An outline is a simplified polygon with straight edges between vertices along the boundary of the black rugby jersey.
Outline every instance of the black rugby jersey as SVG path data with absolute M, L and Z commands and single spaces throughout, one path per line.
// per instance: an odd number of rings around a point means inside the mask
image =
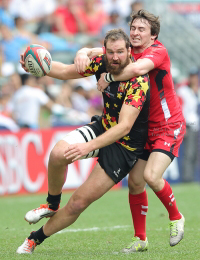
M 116 125 L 118 123 L 119 115 L 121 108 L 123 104 L 129 105 L 134 107 L 141 111 L 132 128 L 128 134 L 116 142 L 119 143 L 128 150 L 133 151 L 140 153 L 143 149 L 146 142 L 148 129 L 148 114 L 150 97 L 149 90 L 150 85 L 148 74 L 141 76 L 132 78 L 128 81 L 121 82 L 117 81 L 115 82 L 111 82 L 109 86 L 104 90 L 103 95 L 104 106 L 102 116 L 102 124 L 105 131 Z M 93 58 L 90 64 L 87 68 L 84 73 L 80 74 L 85 77 L 95 75 L 97 80 L 99 80 L 101 73 L 107 72 L 105 66 L 104 55 L 100 55 Z

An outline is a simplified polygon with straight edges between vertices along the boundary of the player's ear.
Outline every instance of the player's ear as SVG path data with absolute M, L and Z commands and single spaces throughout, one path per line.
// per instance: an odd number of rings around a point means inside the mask
M 129 47 L 128 50 L 128 56 L 131 57 L 131 47 Z
M 154 42 L 157 37 L 157 35 L 151 35 L 151 40 L 154 40 Z

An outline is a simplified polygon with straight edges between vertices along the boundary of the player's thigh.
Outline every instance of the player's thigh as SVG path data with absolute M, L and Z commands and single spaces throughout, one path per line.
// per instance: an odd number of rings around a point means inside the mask
M 85 201 L 89 204 L 98 199 L 101 197 L 115 185 L 115 183 L 105 172 L 98 163 L 97 163 L 86 181 L 75 191 L 73 195 L 75 199 L 79 199 Z
M 156 180 L 162 178 L 163 175 L 165 171 L 170 164 L 171 163 L 171 159 L 168 155 L 163 152 L 152 152 L 150 155 L 145 168 L 144 173 L 144 178 L 148 183 L 148 180 Z
M 129 174 L 128 181 L 129 188 L 136 186 L 146 185 L 145 184 L 144 177 L 144 170 L 146 166 L 147 162 L 144 160 L 140 159 L 139 158 L 137 162 L 132 169 Z

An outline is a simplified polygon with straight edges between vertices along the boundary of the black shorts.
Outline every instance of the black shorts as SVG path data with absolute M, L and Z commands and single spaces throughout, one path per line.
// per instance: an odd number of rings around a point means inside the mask
M 113 143 L 113 144 L 107 146 L 100 149 L 99 148 L 98 161 L 99 163 L 102 168 L 106 173 L 116 184 L 119 182 L 128 174 L 135 164 L 137 162 L 138 158 L 133 151 L 130 151 L 123 147 L 121 144 L 117 143 Z M 89 126 L 94 131 L 96 136 L 98 136 L 104 133 L 105 131 L 102 125 L 101 117 L 97 116 L 94 116 L 91 123 L 86 126 Z
M 160 149 L 153 149 L 151 153 L 154 152 L 160 152 L 165 154 L 170 157 L 172 163 L 173 159 L 174 161 L 175 156 L 170 152 Z M 137 158 L 144 160 L 144 161 L 148 161 L 149 155 L 150 157 L 150 151 L 146 149 L 144 149 L 143 154 L 142 154 Z

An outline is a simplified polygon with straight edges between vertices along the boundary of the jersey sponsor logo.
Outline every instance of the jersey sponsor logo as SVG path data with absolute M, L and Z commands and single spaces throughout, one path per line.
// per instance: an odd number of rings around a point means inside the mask
M 145 57 L 154 57 L 154 55 L 145 55 Z
M 127 83 L 122 83 L 121 81 L 118 88 L 118 92 L 124 92 L 124 91 L 126 84 Z
M 112 97 L 114 98 L 115 96 L 116 95 L 110 92 L 106 89 L 105 88 L 104 92 L 109 98 Z
M 170 147 L 170 143 L 164 142 L 164 145 L 168 145 L 166 146 Z

